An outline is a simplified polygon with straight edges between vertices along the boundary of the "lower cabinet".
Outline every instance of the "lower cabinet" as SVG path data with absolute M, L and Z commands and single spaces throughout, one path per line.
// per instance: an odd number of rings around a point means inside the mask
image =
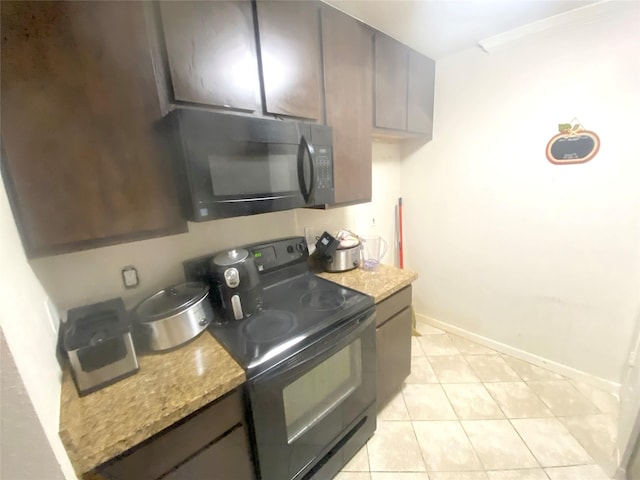
M 243 426 L 239 426 L 230 433 L 218 441 L 207 447 L 191 459 L 178 467 L 163 478 L 167 480 L 191 480 L 198 479 L 221 480 L 250 480 L 254 478 L 251 465 L 248 459 L 247 454 L 249 447 L 245 430 Z
M 206 479 L 215 480 L 254 480 L 254 475 L 247 435 L 243 422 L 242 396 L 240 390 L 235 390 L 131 449 L 97 468 L 97 473 L 110 480 L 156 480 L 160 478 L 176 480 Z
M 378 410 L 382 409 L 388 402 L 400 389 L 404 381 L 410 373 L 411 365 L 411 285 L 381 302 L 376 307 L 377 384 L 377 400 Z

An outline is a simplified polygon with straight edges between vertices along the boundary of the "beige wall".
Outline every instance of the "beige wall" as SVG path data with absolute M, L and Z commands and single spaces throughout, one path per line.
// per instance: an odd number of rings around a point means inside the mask
M 0 271 L 0 303 L 1 307 L 0 320 L 3 333 L 24 386 L 50 445 L 66 478 L 76 478 L 58 434 L 61 373 L 55 355 L 57 336 L 56 330 L 57 324 L 49 310 L 54 308 L 49 301 L 48 296 L 27 262 L 10 209 L 3 182 L 0 188 Z M 25 432 L 26 424 L 3 423 L 2 439 L 15 437 L 15 442 L 20 442 Z M 32 448 L 35 456 L 42 455 L 43 461 L 50 455 L 50 450 L 44 449 L 40 450 L 41 445 L 33 444 Z M 20 415 L 19 411 L 14 411 L 12 405 L 2 403 L 3 416 L 7 408 L 10 415 Z M 4 376 L 5 366 L 3 361 L 2 370 Z M 3 351 L 3 355 L 10 353 Z
M 571 24 L 521 38 L 488 55 L 476 48 L 442 60 L 437 65 L 434 140 L 416 152 L 407 152 L 402 168 L 402 181 L 406 199 L 407 265 L 422 274 L 413 291 L 418 312 L 471 332 L 619 384 L 632 340 L 638 306 L 640 243 L 640 144 L 637 129 L 640 106 L 640 4 L 636 2 L 605 2 L 592 8 L 599 10 L 593 22 Z M 571 121 L 575 117 L 601 137 L 601 150 L 591 162 L 579 165 L 554 166 L 545 159 L 546 142 L 557 132 L 557 124 Z
M 0 465 L 0 478 L 7 480 L 52 480 L 65 479 L 55 457 L 14 362 L 3 335 L 0 330 L 1 383 L 0 409 L 0 450 L 1 454 Z

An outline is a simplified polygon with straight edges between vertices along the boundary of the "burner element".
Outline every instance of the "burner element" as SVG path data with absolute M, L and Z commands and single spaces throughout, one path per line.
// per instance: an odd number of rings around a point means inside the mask
M 320 283 L 317 278 L 315 278 L 312 276 L 308 276 L 292 282 L 291 281 L 290 287 L 291 289 L 300 290 L 311 290 L 316 288 Z
M 312 308 L 315 310 L 321 311 L 334 310 L 342 306 L 345 302 L 345 296 L 341 293 L 334 290 L 321 289 L 308 292 L 303 295 L 300 300 L 301 305 Z
M 277 310 L 264 310 L 246 320 L 243 326 L 244 333 L 252 342 L 259 343 L 271 342 L 286 337 L 294 330 L 296 323 L 296 319 L 295 315 L 289 312 Z

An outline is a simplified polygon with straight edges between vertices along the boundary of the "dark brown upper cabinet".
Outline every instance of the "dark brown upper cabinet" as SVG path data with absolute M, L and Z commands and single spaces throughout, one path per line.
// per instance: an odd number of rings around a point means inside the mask
M 319 4 L 314 1 L 293 1 L 259 0 L 256 2 L 259 37 L 259 48 L 262 67 L 262 77 L 264 90 L 265 112 L 270 113 L 322 121 L 321 58 L 319 14 Z
M 414 137 L 430 140 L 432 136 L 435 65 L 434 61 L 414 51 L 397 41 L 379 32 L 375 32 L 375 91 L 374 120 L 375 134 L 399 138 Z
M 406 46 L 383 34 L 375 32 L 375 127 L 388 129 L 403 130 L 407 129 L 408 50 Z
M 409 55 L 408 82 L 408 97 L 407 130 L 411 132 L 421 133 L 427 135 L 431 138 L 433 126 L 435 63 L 432 59 L 419 54 L 411 49 Z
M 147 35 L 144 5 L 140 2 L 45 2 L 3 1 L 0 6 L 2 35 L 1 52 L 1 110 L 3 153 L 3 176 L 27 254 L 32 257 L 77 250 L 186 231 L 186 223 L 181 218 L 168 162 L 156 140 L 153 125 L 160 117 L 159 102 Z
M 159 1 L 174 100 L 251 111 L 260 110 L 260 88 L 252 5 L 250 1 Z
M 371 201 L 372 192 L 372 159 L 371 128 L 373 89 L 372 84 L 373 68 L 372 32 L 355 19 L 333 8 L 323 5 L 321 9 L 322 38 L 324 69 L 326 123 L 333 127 L 333 139 L 335 203 L 342 204 Z

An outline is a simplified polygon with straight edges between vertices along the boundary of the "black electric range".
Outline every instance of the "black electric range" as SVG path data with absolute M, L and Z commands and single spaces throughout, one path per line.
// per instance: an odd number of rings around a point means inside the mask
M 375 431 L 376 372 L 375 309 L 372 297 L 315 276 L 307 266 L 309 254 L 304 237 L 290 237 L 243 247 L 252 254 L 260 275 L 264 291 L 262 311 L 240 321 L 211 323 L 210 331 L 247 373 L 247 382 L 244 387 L 247 412 L 252 429 L 250 433 L 258 477 L 263 480 L 294 480 L 312 478 L 332 478 Z M 207 281 L 215 288 L 208 270 L 214 254 L 183 262 L 187 281 Z
M 304 237 L 290 237 L 243 246 L 253 255 L 264 288 L 263 309 L 249 318 L 235 322 L 214 321 L 209 328 L 212 333 L 240 365 L 245 369 L 248 378 L 255 376 L 302 350 L 317 338 L 339 326 L 344 321 L 360 313 L 374 308 L 374 301 L 372 297 L 321 278 L 310 272 L 308 265 L 308 249 Z M 215 253 L 184 262 L 186 281 L 201 281 L 212 284 L 209 268 Z M 217 319 L 222 319 L 224 315 L 217 315 Z

